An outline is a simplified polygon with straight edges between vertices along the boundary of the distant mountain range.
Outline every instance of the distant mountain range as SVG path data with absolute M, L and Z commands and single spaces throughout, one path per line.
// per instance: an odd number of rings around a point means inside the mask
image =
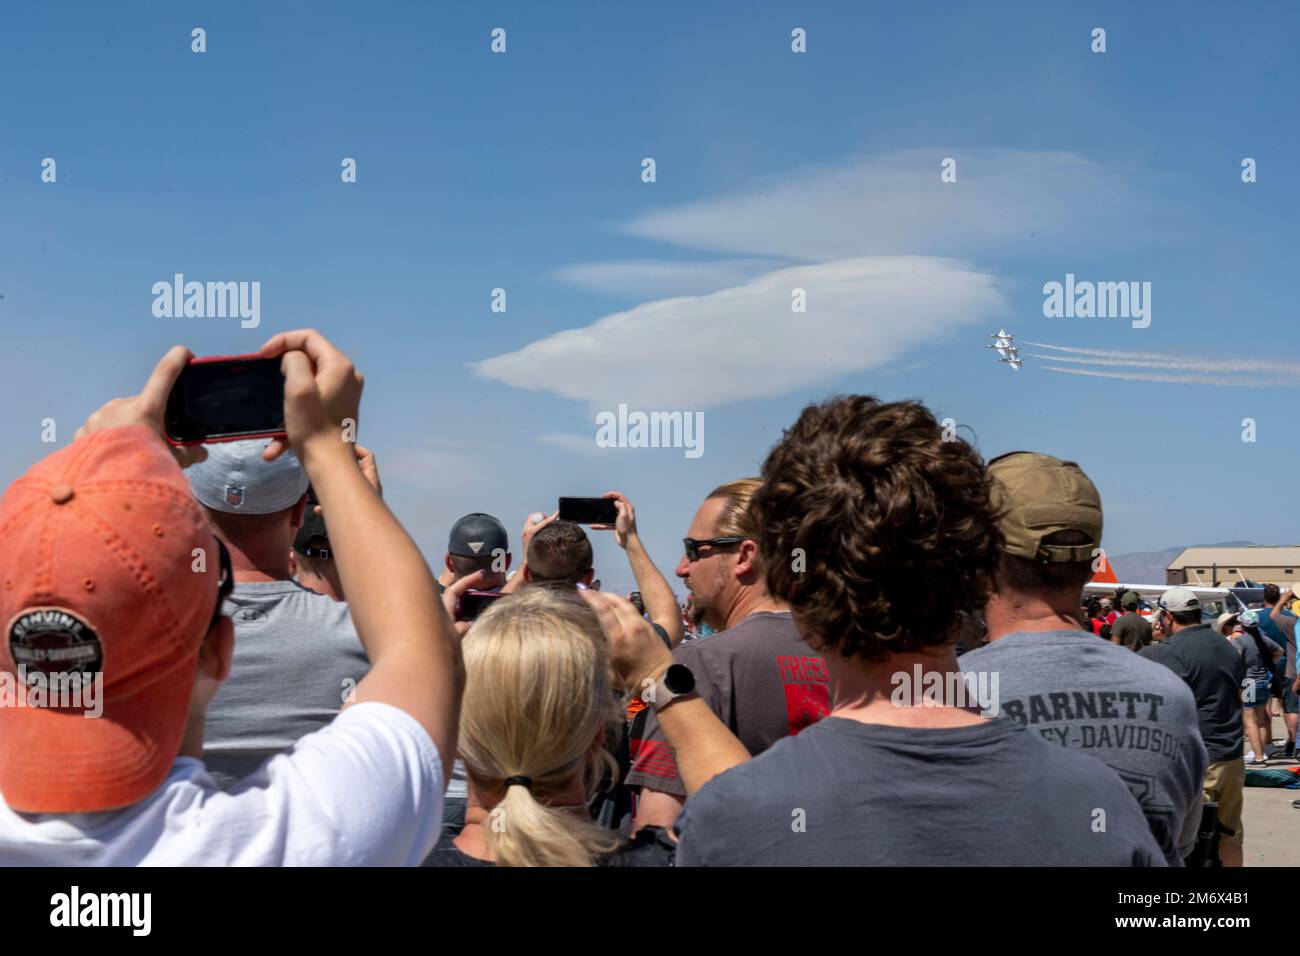
M 1118 579 L 1122 582 L 1134 584 L 1162 584 L 1166 582 L 1166 566 L 1187 547 L 1241 547 L 1253 545 L 1252 541 L 1228 541 L 1230 542 L 1211 543 L 1173 547 L 1158 551 L 1132 553 L 1116 555 L 1107 555 Z

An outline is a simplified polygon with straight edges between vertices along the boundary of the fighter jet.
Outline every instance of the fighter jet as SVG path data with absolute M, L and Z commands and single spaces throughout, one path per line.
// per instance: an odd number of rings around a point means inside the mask
M 1010 365 L 1013 369 L 1018 370 L 1022 367 L 1023 363 L 1019 356 L 1018 350 L 1014 343 L 1014 337 L 1004 329 L 1000 328 L 997 333 L 990 334 L 990 338 L 996 339 L 994 343 L 985 347 L 997 350 L 999 357 L 998 362 Z
M 1007 357 L 1008 352 L 1015 350 L 1014 337 L 1004 329 L 1000 329 L 997 333 L 990 334 L 989 337 L 995 339 L 994 343 L 985 347 L 997 350 L 1002 357 Z

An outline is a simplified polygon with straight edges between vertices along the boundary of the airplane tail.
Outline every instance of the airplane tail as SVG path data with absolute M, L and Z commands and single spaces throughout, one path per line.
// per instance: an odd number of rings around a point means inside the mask
M 1089 583 L 1095 583 L 1118 584 L 1119 582 L 1109 561 L 1103 559 L 1099 567 L 1094 573 Z

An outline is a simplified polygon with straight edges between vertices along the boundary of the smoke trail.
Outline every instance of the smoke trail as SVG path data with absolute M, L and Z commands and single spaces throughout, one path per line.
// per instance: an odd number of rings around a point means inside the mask
M 1044 370 L 1066 374 L 1132 381 L 1142 381 L 1187 384 L 1200 384 L 1252 388 L 1295 385 L 1296 381 L 1254 378 L 1228 378 L 1217 376 L 1121 372 L 1112 372 L 1087 369 L 1050 366 L 1041 366 Z
M 1034 356 L 1052 361 L 1119 367 L 1136 367 L 1163 368 L 1187 371 L 1201 371 L 1227 373 L 1279 372 L 1289 376 L 1300 376 L 1300 364 L 1249 359 L 1201 359 L 1169 354 L 1067 347 L 1026 340 L 1027 345 L 1051 350 L 1066 355 Z M 1091 359 L 1066 357 L 1067 355 L 1095 357 Z M 1296 384 L 1283 379 L 1282 384 Z

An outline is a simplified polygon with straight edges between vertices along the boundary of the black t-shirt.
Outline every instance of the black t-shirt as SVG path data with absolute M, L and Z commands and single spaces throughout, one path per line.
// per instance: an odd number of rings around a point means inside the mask
M 598 859 L 597 865 L 603 867 L 663 867 L 672 865 L 676 846 L 663 827 L 643 827 L 637 835 L 611 853 Z M 496 863 L 477 859 L 466 854 L 456 847 L 451 836 L 444 834 L 422 865 L 428 867 L 496 867 Z
M 1159 654 L 1150 654 L 1157 644 L 1142 653 L 1170 668 L 1190 687 L 1197 704 L 1199 729 L 1211 763 L 1240 759 L 1243 754 L 1243 735 L 1241 690 L 1246 671 L 1245 663 L 1229 641 L 1214 631 L 1210 625 L 1204 624 L 1179 631 L 1164 642 Z
M 1164 856 L 1128 786 L 1107 766 L 1093 757 L 1049 743 L 1005 717 L 956 728 L 896 727 L 829 717 L 709 781 L 687 801 L 676 823 L 680 838 L 676 866 L 1166 866 Z

